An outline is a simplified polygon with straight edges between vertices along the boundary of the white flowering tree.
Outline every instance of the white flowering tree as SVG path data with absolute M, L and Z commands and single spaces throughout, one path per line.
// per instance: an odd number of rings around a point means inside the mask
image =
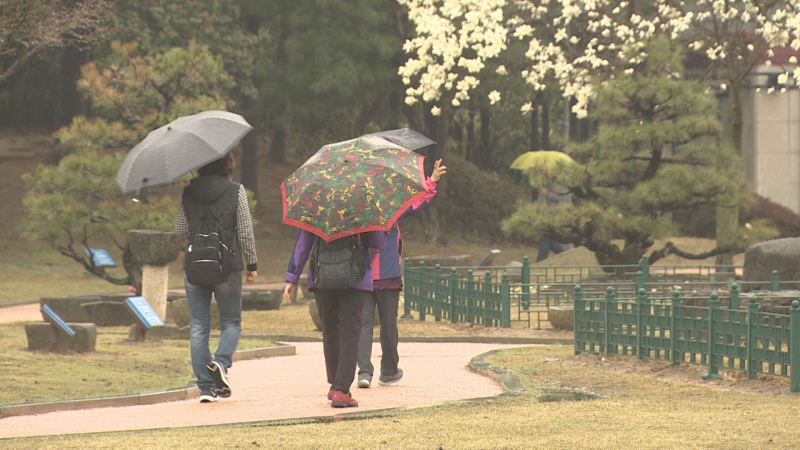
M 521 78 L 540 91 L 549 83 L 558 83 L 565 98 L 575 100 L 571 111 L 580 118 L 586 117 L 596 91 L 590 80 L 594 77 L 633 72 L 645 60 L 644 44 L 657 35 L 665 35 L 687 47 L 705 70 L 701 75 L 709 84 L 731 92 L 724 130 L 725 138 L 740 155 L 741 113 L 739 91 L 746 76 L 759 61 L 773 56 L 768 49 L 785 46 L 800 50 L 800 17 L 797 13 L 800 3 L 796 0 L 657 0 L 625 1 L 613 0 L 398 0 L 405 6 L 417 33 L 403 45 L 409 58 L 399 72 L 406 86 L 406 103 L 426 102 L 432 115 L 447 113 L 469 99 L 485 77 L 489 62 L 501 57 L 514 42 L 521 41 L 527 48 L 525 69 L 507 75 Z M 718 248 L 730 247 L 735 235 L 738 196 L 732 194 L 718 211 Z M 800 80 L 800 70 L 791 67 L 780 76 L 779 83 L 787 83 L 790 76 Z M 503 92 L 484 88 L 491 103 L 502 99 Z M 521 113 L 530 112 L 531 104 L 521 106 Z M 730 256 L 717 262 L 729 263 Z

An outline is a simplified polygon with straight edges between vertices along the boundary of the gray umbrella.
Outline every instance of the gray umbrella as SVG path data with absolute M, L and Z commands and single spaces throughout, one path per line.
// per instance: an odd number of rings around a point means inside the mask
M 150 132 L 147 137 L 133 148 L 122 163 L 115 180 L 124 194 L 132 194 L 144 188 L 166 185 L 175 182 L 185 175 L 215 160 L 222 158 L 245 135 L 254 128 L 241 116 L 230 112 L 213 110 L 179 118 L 169 124 Z
M 413 151 L 418 149 L 435 143 L 435 142 L 418 132 L 408 128 L 401 128 L 403 129 L 390 130 L 373 133 L 369 134 L 369 135 L 381 137 L 406 149 Z

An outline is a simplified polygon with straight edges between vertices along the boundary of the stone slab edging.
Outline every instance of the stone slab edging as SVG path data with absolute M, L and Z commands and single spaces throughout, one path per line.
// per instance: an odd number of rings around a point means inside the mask
M 0 419 L 13 416 L 42 414 L 48 412 L 94 408 L 144 405 L 190 399 L 199 395 L 199 389 L 195 386 L 190 386 L 185 388 L 156 392 L 108 397 L 22 404 L 5 406 L 0 406 Z M 291 345 L 277 343 L 275 347 L 269 347 L 249 349 L 234 352 L 232 361 L 239 361 L 278 356 L 290 356 L 296 354 L 296 348 Z

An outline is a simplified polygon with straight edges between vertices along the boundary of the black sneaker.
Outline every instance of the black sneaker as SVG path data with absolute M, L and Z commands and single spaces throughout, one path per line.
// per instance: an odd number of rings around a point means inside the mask
M 357 386 L 360 388 L 369 388 L 371 384 L 372 380 L 372 375 L 366 372 L 363 372 L 358 375 L 358 381 Z
M 207 368 L 214 380 L 216 394 L 221 398 L 228 398 L 231 394 L 231 388 L 226 375 L 226 369 L 221 364 L 216 361 L 212 361 L 207 367 Z
M 383 386 L 394 384 L 400 381 L 403 377 L 403 373 L 402 369 L 398 369 L 397 373 L 393 375 L 389 375 L 381 374 L 379 378 L 378 383 Z
M 217 402 L 218 398 L 214 387 L 210 386 L 201 386 L 200 389 L 201 393 L 199 399 L 200 403 L 204 403 Z

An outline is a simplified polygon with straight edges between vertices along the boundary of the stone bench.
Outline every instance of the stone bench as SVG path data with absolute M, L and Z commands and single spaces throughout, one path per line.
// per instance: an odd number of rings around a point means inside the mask
M 278 310 L 283 302 L 283 291 L 276 289 L 266 289 L 262 290 L 248 289 L 243 291 L 242 296 L 242 310 Z
M 67 353 L 72 352 L 83 353 L 95 351 L 97 331 L 94 323 L 67 323 L 51 308 L 47 305 L 43 305 L 41 310 L 44 322 L 38 323 L 27 323 L 25 327 L 29 350 L 38 350 Z
M 97 331 L 95 323 L 80 323 L 68 322 L 68 324 L 75 332 L 75 336 L 70 336 L 66 333 L 60 330 L 55 331 L 55 346 L 53 346 L 53 325 L 46 322 L 35 322 L 25 324 L 25 328 L 28 344 L 28 350 L 33 351 L 49 351 L 61 353 L 86 353 L 95 351 Z

